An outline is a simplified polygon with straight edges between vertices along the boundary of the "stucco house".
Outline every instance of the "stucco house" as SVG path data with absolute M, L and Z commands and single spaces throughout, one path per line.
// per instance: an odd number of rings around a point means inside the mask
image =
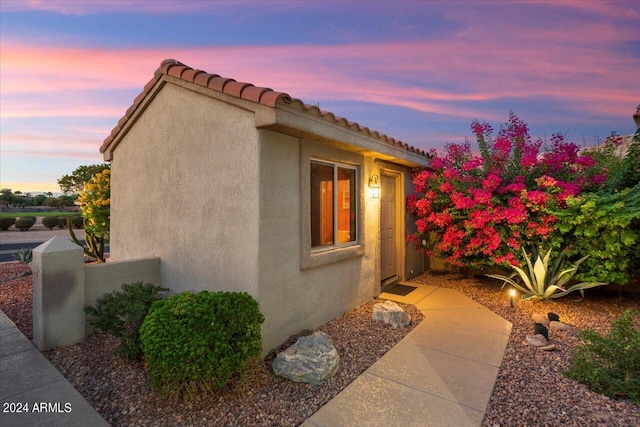
M 175 292 L 208 290 L 244 291 L 256 298 L 266 319 L 263 325 L 264 350 L 274 348 L 292 334 L 315 327 L 378 295 L 386 284 L 409 278 L 424 271 L 424 257 L 406 243 L 407 234 L 413 232 L 414 220 L 405 212 L 405 196 L 412 191 L 410 171 L 413 167 L 429 165 L 427 153 L 279 92 L 196 70 L 174 60 L 165 60 L 100 148 L 105 160 L 111 162 L 111 260 L 118 261 L 150 256 L 161 258 L 161 284 Z

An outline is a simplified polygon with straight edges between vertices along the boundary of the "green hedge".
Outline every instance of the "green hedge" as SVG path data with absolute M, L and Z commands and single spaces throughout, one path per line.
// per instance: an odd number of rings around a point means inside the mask
M 49 230 L 53 230 L 53 228 L 58 227 L 60 221 L 59 217 L 51 216 L 47 217 L 43 217 L 42 220 L 43 225 L 49 229 Z
M 622 284 L 626 284 L 629 279 L 629 273 L 640 266 L 640 183 L 633 187 L 610 194 L 585 193 L 576 198 L 567 198 L 566 209 L 557 209 L 554 213 L 558 232 L 553 235 L 552 242 L 554 247 L 559 248 L 568 246 L 572 255 L 576 257 L 591 255 L 581 266 L 576 276 L 577 280 Z
M 36 217 L 32 216 L 23 216 L 16 219 L 15 223 L 15 227 L 21 230 L 22 231 L 27 231 L 34 225 L 36 221 Z
M 13 217 L 3 217 L 5 218 L 0 218 L 0 230 L 5 231 L 15 224 L 17 218 Z
M 140 330 L 141 345 L 148 368 L 152 387 L 163 395 L 188 393 L 222 388 L 228 381 L 232 374 L 239 372 L 246 367 L 250 360 L 259 356 L 262 348 L 260 325 L 264 320 L 257 303 L 251 296 L 245 293 L 227 292 L 210 292 L 205 291 L 195 294 L 186 292 L 154 303 Z

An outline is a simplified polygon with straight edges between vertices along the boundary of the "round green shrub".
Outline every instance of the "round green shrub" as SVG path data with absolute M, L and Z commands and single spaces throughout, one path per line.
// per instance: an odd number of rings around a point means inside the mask
M 108 293 L 97 299 L 95 307 L 85 306 L 85 312 L 89 318 L 89 324 L 95 328 L 102 330 L 120 339 L 120 346 L 114 351 L 117 355 L 126 360 L 137 360 L 141 355 L 139 330 L 153 303 L 161 298 L 160 293 L 169 289 L 141 282 L 121 285 L 122 290 Z
M 36 221 L 36 217 L 32 216 L 23 216 L 16 219 L 15 223 L 15 227 L 21 230 L 22 231 L 27 231 L 34 225 Z
M 242 371 L 251 360 L 259 356 L 262 348 L 260 325 L 265 321 L 257 303 L 249 294 L 233 292 L 212 292 L 204 291 L 196 294 L 185 292 L 161 301 L 154 302 L 140 329 L 141 346 L 149 371 L 151 385 L 155 390 L 164 395 L 174 394 L 181 395 L 187 392 L 207 391 L 212 388 L 220 390 L 228 381 L 232 374 Z
M 7 217 L 5 218 L 0 218 L 0 230 L 5 231 L 15 224 L 17 218 L 13 217 Z
M 640 406 L 640 363 L 637 358 L 640 353 L 640 329 L 636 325 L 634 318 L 638 313 L 633 310 L 627 310 L 615 320 L 608 335 L 604 336 L 595 331 L 587 329 L 578 332 L 578 337 L 582 340 L 582 344 L 575 349 L 569 369 L 563 372 L 565 376 L 586 384 L 593 390 L 612 398 L 625 396 Z
M 65 229 L 67 225 L 67 220 L 68 216 L 61 216 L 59 217 L 58 218 L 58 225 L 57 225 L 59 229 Z
M 75 229 L 82 229 L 84 226 L 83 217 L 80 215 L 75 215 L 71 217 L 71 221 L 72 225 Z
M 43 225 L 49 229 L 49 230 L 53 230 L 53 228 L 58 226 L 60 221 L 59 217 L 55 216 L 51 216 L 53 217 L 43 217 L 42 221 Z

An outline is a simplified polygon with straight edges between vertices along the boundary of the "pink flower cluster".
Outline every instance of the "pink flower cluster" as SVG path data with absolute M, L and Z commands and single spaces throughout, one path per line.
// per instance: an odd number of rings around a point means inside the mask
M 594 158 L 580 155 L 575 144 L 565 143 L 560 135 L 553 135 L 550 152 L 540 153 L 541 141 L 531 141 L 526 124 L 511 113 L 507 123 L 492 140 L 493 129 L 490 125 L 476 122 L 471 124 L 480 148 L 480 155 L 474 155 L 468 142 L 461 145 L 449 144 L 444 155 L 432 152 L 431 168 L 414 171 L 413 181 L 416 194 L 407 197 L 407 210 L 416 215 L 417 233 L 407 240 L 419 245 L 432 232 L 437 237 L 425 248 L 428 254 L 439 256 L 458 266 L 502 265 L 518 263 L 517 257 L 521 247 L 547 239 L 554 230 L 555 218 L 550 214 L 551 208 L 562 207 L 568 196 L 577 194 L 587 187 L 597 185 L 606 177 L 606 171 L 596 170 Z

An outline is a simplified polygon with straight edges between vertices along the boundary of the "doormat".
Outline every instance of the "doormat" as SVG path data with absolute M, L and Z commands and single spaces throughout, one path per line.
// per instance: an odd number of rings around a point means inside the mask
M 397 284 L 386 290 L 384 290 L 384 292 L 395 295 L 404 296 L 408 295 L 411 292 L 416 289 L 417 289 L 417 287 L 404 285 L 400 284 Z

